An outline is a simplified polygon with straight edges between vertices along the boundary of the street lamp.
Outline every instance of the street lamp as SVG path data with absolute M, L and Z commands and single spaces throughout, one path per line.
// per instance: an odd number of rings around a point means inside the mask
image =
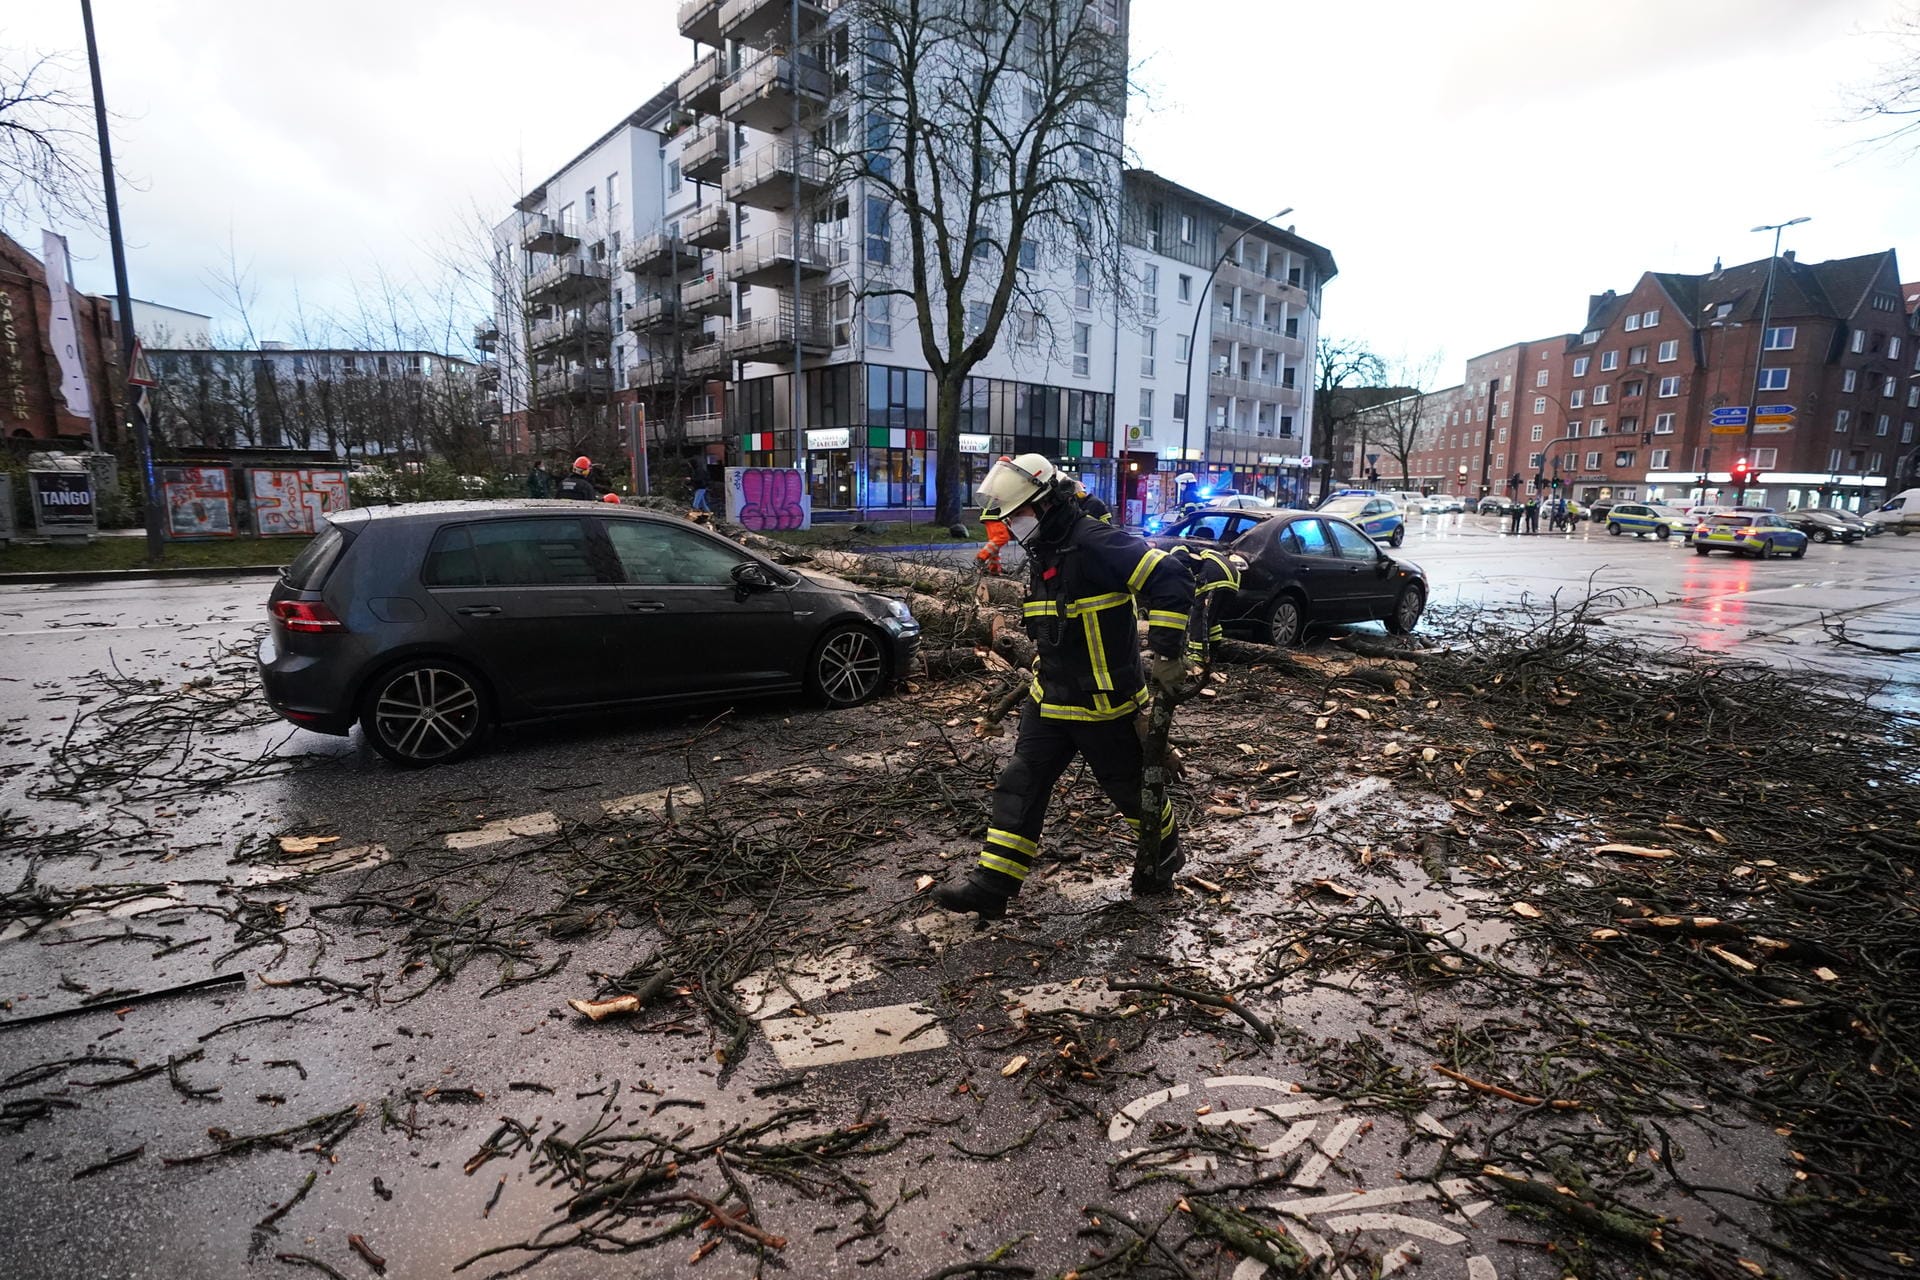
M 1778 224 L 1764 224 L 1751 229 L 1753 233 L 1773 232 L 1775 239 L 1769 262 L 1761 316 L 1759 340 L 1756 349 L 1752 386 L 1754 398 L 1748 414 L 1742 449 L 1743 455 L 1751 456 L 1753 436 L 1763 391 L 1760 385 L 1766 347 L 1766 337 L 1771 318 L 1770 311 L 1782 233 L 1786 227 L 1802 224 L 1811 221 L 1810 217 L 1800 216 Z M 1736 495 L 1736 506 L 1745 502 L 1744 483 Z
M 1188 355 L 1189 402 L 1187 416 L 1182 422 L 1181 459 L 1183 463 L 1190 461 L 1189 442 L 1190 423 L 1192 418 L 1191 370 L 1198 361 L 1196 348 L 1198 327 L 1202 315 L 1210 304 L 1209 290 L 1220 268 L 1224 265 L 1228 257 L 1246 236 L 1258 228 L 1272 223 L 1292 212 L 1294 207 L 1287 206 L 1274 214 L 1250 224 L 1236 235 L 1221 252 L 1209 273 L 1197 297 L 1194 316 L 1189 336 Z M 1209 398 L 1207 383 L 1211 376 L 1211 348 L 1205 363 L 1200 399 L 1205 413 Z

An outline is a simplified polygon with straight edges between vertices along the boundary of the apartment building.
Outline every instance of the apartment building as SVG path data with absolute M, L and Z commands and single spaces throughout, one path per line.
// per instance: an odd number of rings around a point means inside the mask
M 1553 398 L 1552 379 L 1558 366 L 1559 339 L 1514 344 L 1471 357 L 1458 384 L 1372 406 L 1359 415 L 1354 456 L 1348 460 L 1349 475 L 1360 480 L 1377 473 L 1380 485 L 1402 483 L 1397 445 L 1409 442 L 1406 483 L 1411 488 L 1478 499 L 1491 493 L 1531 491 L 1532 471 L 1522 475 L 1512 460 L 1550 437 L 1546 415 Z
M 498 392 L 508 449 L 545 452 L 644 415 L 648 437 L 669 459 L 698 449 L 729 463 L 803 468 L 815 510 L 922 510 L 934 502 L 936 397 L 910 299 L 875 292 L 910 286 L 906 231 L 877 183 L 839 158 L 873 134 L 862 100 L 865 51 L 833 4 L 801 0 L 684 0 L 676 15 L 692 64 L 675 82 L 523 199 L 498 231 L 498 315 L 474 335 L 492 357 L 480 378 Z M 1120 116 L 1080 127 L 1079 166 L 1121 196 L 1125 288 L 1111 288 L 1114 268 L 1040 235 L 1021 250 L 1021 297 L 964 390 L 957 429 L 966 499 L 1000 453 L 1043 452 L 1111 499 L 1122 454 L 1131 449 L 1153 469 L 1203 465 L 1276 486 L 1308 453 L 1320 289 L 1336 270 L 1327 250 L 1140 170 L 1121 171 Z M 1125 36 L 1128 12 L 1121 0 L 1089 5 L 1103 32 Z M 968 324 L 985 322 L 987 299 L 967 297 Z

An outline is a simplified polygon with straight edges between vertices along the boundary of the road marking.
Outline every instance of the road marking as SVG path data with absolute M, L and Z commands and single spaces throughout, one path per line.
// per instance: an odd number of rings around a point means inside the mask
M 39 933 L 63 931 L 92 924 L 127 918 L 160 910 L 184 905 L 184 894 L 178 886 L 169 886 L 164 894 L 140 896 L 104 909 L 82 908 L 57 918 L 41 918 L 46 922 L 39 925 Z M 26 921 L 15 921 L 0 931 L 0 942 L 12 941 L 23 937 L 34 924 Z
M 390 861 L 391 854 L 386 844 L 374 843 L 328 851 L 271 864 L 255 866 L 240 881 L 241 887 L 258 887 L 311 875 L 332 874 L 348 871 L 369 869 Z
M 473 830 L 451 833 L 445 837 L 445 847 L 454 850 L 474 848 L 503 842 L 517 838 L 550 835 L 560 831 L 560 823 L 557 816 L 550 811 L 496 820 Z
M 603 811 L 610 817 L 630 817 L 648 815 L 666 816 L 670 800 L 675 812 L 703 804 L 706 798 L 698 785 L 682 783 L 659 789 L 611 799 L 602 803 Z
M 883 976 L 883 970 L 848 945 L 764 967 L 736 983 L 733 989 L 749 1017 L 760 1020 L 776 1017 L 798 1006 L 806 1007 L 827 996 L 840 994 L 860 984 Z
M 950 1042 L 931 1010 L 919 1004 L 899 1004 L 815 1016 L 774 1018 L 760 1024 L 782 1068 L 796 1070 L 943 1048 Z

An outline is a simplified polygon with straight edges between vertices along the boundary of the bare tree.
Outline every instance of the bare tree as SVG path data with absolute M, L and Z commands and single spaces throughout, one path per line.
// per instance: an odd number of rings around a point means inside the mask
M 1877 145 L 1911 146 L 1920 151 L 1920 6 L 1913 6 L 1894 18 L 1890 29 L 1872 34 L 1894 52 L 1880 67 L 1877 78 L 1850 91 L 1854 119 L 1879 125 L 1882 130 L 1869 141 Z
M 68 89 L 66 82 L 76 73 L 74 61 L 63 55 L 15 54 L 0 58 L 0 225 L 20 225 L 34 220 L 94 224 L 101 214 L 96 165 L 91 160 L 94 139 L 91 100 Z
M 865 182 L 869 243 L 903 230 L 908 253 L 903 271 L 883 266 L 868 277 L 865 298 L 910 298 L 924 356 L 935 386 L 936 521 L 957 522 L 961 501 L 958 425 L 965 381 L 994 347 L 1010 310 L 1045 315 L 1058 308 L 1056 280 L 1076 271 L 1112 278 L 1120 201 L 1120 128 L 1128 86 L 1125 50 L 1106 5 L 1079 0 L 851 0 L 848 20 L 866 60 L 858 91 L 860 116 L 830 156 L 842 184 Z
M 1411 457 L 1423 443 L 1422 432 L 1427 425 L 1430 395 L 1439 365 L 1439 357 L 1435 355 L 1416 362 L 1399 361 L 1389 373 L 1387 381 L 1407 392 L 1361 411 L 1356 421 L 1359 443 L 1364 447 L 1374 447 L 1398 463 L 1402 488 L 1411 488 Z
M 1362 410 L 1377 399 L 1363 393 L 1362 389 L 1376 390 L 1386 381 L 1386 363 L 1359 339 L 1323 338 L 1316 345 L 1317 380 L 1314 407 L 1316 422 L 1322 433 L 1322 495 L 1326 492 L 1336 459 L 1353 456 L 1355 423 Z

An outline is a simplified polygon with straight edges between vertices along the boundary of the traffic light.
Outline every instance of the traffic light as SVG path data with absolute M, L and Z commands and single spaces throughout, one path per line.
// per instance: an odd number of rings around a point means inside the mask
M 1558 493 L 1562 486 L 1562 481 L 1560 477 L 1556 476 L 1552 482 L 1552 487 L 1554 492 Z
M 1751 469 L 1747 458 L 1740 458 L 1733 463 L 1731 470 L 1731 477 L 1736 488 L 1744 488 L 1751 475 Z

